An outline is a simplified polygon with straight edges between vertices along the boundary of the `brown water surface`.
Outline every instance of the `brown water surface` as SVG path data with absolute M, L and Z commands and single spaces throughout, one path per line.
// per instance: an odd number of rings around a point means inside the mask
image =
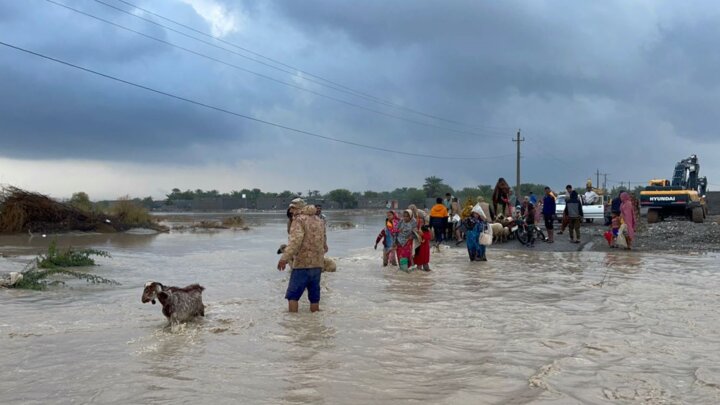
M 716 403 L 720 402 L 720 275 L 717 255 L 688 256 L 627 253 L 556 253 L 490 250 L 488 263 L 470 263 L 462 249 L 444 249 L 432 257 L 433 272 L 405 273 L 381 268 L 380 253 L 371 247 L 383 221 L 377 216 L 330 217 L 330 222 L 350 220 L 358 224 L 355 229 L 329 231 L 330 255 L 338 259 L 338 273 L 323 275 L 322 313 L 311 315 L 304 301 L 299 315 L 288 314 L 283 296 L 289 275 L 275 270 L 277 246 L 286 238 L 283 214 L 250 217 L 251 231 L 190 232 L 153 235 L 73 235 L 60 237 L 60 244 L 104 248 L 114 256 L 90 271 L 122 282 L 121 287 L 86 285 L 75 281 L 43 292 L 0 290 L 0 403 L 44 404 L 87 403 L 302 403 L 353 404 L 415 402 L 456 404 L 499 403 Z M 143 285 L 148 279 L 179 286 L 197 282 L 205 286 L 206 318 L 171 332 L 157 306 L 139 303 Z M 1 239 L 2 250 L 23 256 L 0 260 L 0 271 L 17 270 L 53 238 L 21 236 Z

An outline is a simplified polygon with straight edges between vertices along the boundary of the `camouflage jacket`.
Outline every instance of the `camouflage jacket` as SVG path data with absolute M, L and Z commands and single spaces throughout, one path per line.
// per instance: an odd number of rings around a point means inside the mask
M 312 268 L 322 268 L 324 264 L 324 259 L 326 240 L 324 221 L 314 214 L 316 211 L 314 206 L 307 206 L 297 215 L 293 219 L 288 240 L 288 244 L 282 256 L 282 260 L 289 261 L 293 260 L 293 269 Z

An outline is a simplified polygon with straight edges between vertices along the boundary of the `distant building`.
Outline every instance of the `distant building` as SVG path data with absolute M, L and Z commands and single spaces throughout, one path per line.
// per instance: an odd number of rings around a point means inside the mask
M 285 198 L 277 197 L 262 197 L 257 199 L 256 209 L 261 210 L 286 210 L 293 199 L 298 197 L 289 197 Z M 324 210 L 331 209 L 339 209 L 340 205 L 336 202 L 321 198 L 307 198 L 301 197 L 307 202 L 305 203 L 314 205 L 321 204 Z
M 389 200 L 377 198 L 371 199 L 362 197 L 357 199 L 358 203 L 357 208 L 362 209 L 387 209 L 388 201 Z

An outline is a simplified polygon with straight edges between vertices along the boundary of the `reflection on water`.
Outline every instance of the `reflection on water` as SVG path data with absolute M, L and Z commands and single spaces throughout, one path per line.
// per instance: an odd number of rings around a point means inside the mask
M 380 216 L 341 217 L 359 225 L 354 229 L 329 231 L 330 255 L 338 259 L 338 273 L 323 275 L 322 312 L 309 315 L 307 302 L 301 302 L 301 314 L 288 315 L 283 297 L 289 274 L 275 271 L 277 245 L 287 236 L 282 218 L 257 216 L 250 232 L 225 231 L 213 234 L 93 235 L 63 237 L 61 243 L 95 246 L 111 251 L 113 259 L 101 258 L 95 273 L 121 281 L 122 287 L 94 286 L 36 292 L 0 290 L 3 316 L 0 320 L 0 403 L 208 403 L 379 403 L 418 402 L 451 404 L 552 402 L 569 403 L 717 403 L 720 399 L 720 332 L 717 255 L 679 256 L 622 252 L 600 253 L 548 253 L 489 250 L 489 263 L 470 263 L 462 249 L 448 249 L 432 255 L 433 272 L 404 272 L 381 267 L 380 253 L 371 248 L 382 221 Z M 206 318 L 169 331 L 158 305 L 140 304 L 142 285 L 151 278 L 173 286 L 199 282 L 205 286 Z M 43 247 L 42 243 L 24 239 L 2 240 L 20 252 Z M 3 271 L 20 263 L 3 260 Z
M 51 234 L 44 237 L 38 234 L 32 235 L 0 235 L 0 246 L 2 246 L 2 252 L 8 255 L 32 255 L 47 251 L 48 246 L 55 240 L 59 248 L 64 248 L 71 246 L 92 246 L 100 248 L 109 247 L 116 249 L 129 249 L 145 247 L 152 243 L 154 239 L 158 236 L 156 233 L 120 233 L 112 234 L 90 233 L 77 233 L 75 234 Z

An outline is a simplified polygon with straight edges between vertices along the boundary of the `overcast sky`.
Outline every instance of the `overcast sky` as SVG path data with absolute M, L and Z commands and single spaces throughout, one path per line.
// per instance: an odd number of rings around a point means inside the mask
M 129 2 L 225 41 L 216 41 L 115 0 L 101 0 L 131 13 L 127 15 L 92 0 L 52 0 L 226 63 L 210 60 L 41 0 L 0 0 L 0 41 L 119 78 L 239 114 L 328 137 L 374 147 L 452 159 L 407 156 L 338 143 L 259 123 L 122 84 L 0 45 L 0 181 L 63 198 L 83 189 L 95 200 L 125 195 L 161 197 L 175 187 L 229 190 L 256 187 L 269 191 L 347 188 L 358 191 L 422 185 L 424 178 L 435 174 L 455 188 L 493 183 L 501 176 L 515 184 L 514 132 L 523 129 L 523 182 L 547 183 L 558 189 L 568 182 L 580 185 L 598 169 L 614 182 L 671 177 L 675 162 L 695 153 L 710 184 L 720 184 L 720 141 L 715 120 L 720 114 L 720 5 L 714 1 L 673 2 L 643 1 L 378 1 L 305 0 L 301 1 L 135 0 Z M 199 42 L 137 17 L 159 23 L 218 46 Z M 263 56 L 252 55 L 233 44 Z

